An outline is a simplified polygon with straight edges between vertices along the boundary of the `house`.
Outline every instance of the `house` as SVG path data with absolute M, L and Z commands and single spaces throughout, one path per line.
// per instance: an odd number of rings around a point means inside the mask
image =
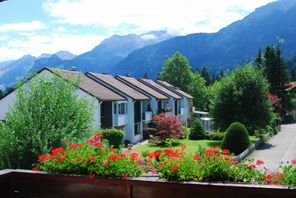
M 181 117 L 181 102 L 182 98 L 180 95 L 176 94 L 168 89 L 160 85 L 154 81 L 150 79 L 148 79 L 141 78 L 139 81 L 153 89 L 158 92 L 168 97 L 170 99 L 166 101 L 162 101 L 161 108 L 162 108 L 162 112 L 164 112 L 167 114 L 171 115 L 175 115 Z
M 110 120 L 114 120 L 119 119 L 111 112 L 113 112 L 106 104 L 110 104 L 111 108 L 115 104 L 121 103 L 126 101 L 126 99 L 120 95 L 102 85 L 98 84 L 97 82 L 86 76 L 82 73 L 74 71 L 69 71 L 65 70 L 48 68 L 44 68 L 35 75 L 27 81 L 31 81 L 37 78 L 52 78 L 53 76 L 57 76 L 62 78 L 68 81 L 74 81 L 78 80 L 78 88 L 75 93 L 80 97 L 86 98 L 93 106 L 94 111 L 93 118 L 93 129 L 98 129 L 106 125 L 109 127 L 116 127 L 117 125 L 110 122 Z M 0 120 L 5 120 L 6 114 L 10 106 L 16 98 L 16 90 L 13 91 L 0 100 Z M 102 109 L 101 106 L 107 106 L 105 109 Z M 26 84 L 22 85 L 25 86 Z
M 143 138 L 143 128 L 145 120 L 142 118 L 142 114 L 149 109 L 144 109 L 143 106 L 149 101 L 149 97 L 132 88 L 111 75 L 88 72 L 86 75 L 90 78 L 94 80 L 98 83 L 103 85 L 107 87 L 113 91 L 127 98 L 127 101 L 113 106 L 113 112 L 120 117 L 121 127 L 125 132 L 125 136 L 124 139 L 129 141 L 133 143 L 141 141 Z
M 174 93 L 182 97 L 181 108 L 181 121 L 185 123 L 187 122 L 187 121 L 190 117 L 192 111 L 193 105 L 193 96 L 183 91 L 164 81 L 156 80 L 155 82 L 164 87 L 168 89 Z
M 153 116 L 162 112 L 172 115 L 177 115 L 184 122 L 186 122 L 191 113 L 190 108 L 192 97 L 184 92 L 162 81 L 158 82 L 148 79 L 136 79 L 131 77 L 107 75 L 88 72 L 84 74 L 77 71 L 72 71 L 50 68 L 43 68 L 21 86 L 25 86 L 36 78 L 51 78 L 55 76 L 60 77 L 69 82 L 76 81 L 78 89 L 76 91 L 77 96 L 86 98 L 93 106 L 94 112 L 92 125 L 94 130 L 102 128 L 117 128 L 122 129 L 125 133 L 124 140 L 128 140 L 132 143 L 138 142 L 143 139 L 143 131 L 147 123 L 151 121 Z M 12 91 L 0 100 L 0 120 L 4 120 L 10 106 L 16 98 L 16 90 Z
M 144 101 L 143 104 L 143 112 L 142 117 L 146 120 L 144 121 L 148 122 L 152 120 L 152 116 L 161 113 L 163 108 L 162 104 L 166 103 L 169 99 L 170 98 L 156 91 L 150 87 L 142 83 L 136 79 L 132 77 L 120 76 L 116 76 L 116 80 L 117 79 L 134 89 L 149 97 L 151 99 L 148 101 Z

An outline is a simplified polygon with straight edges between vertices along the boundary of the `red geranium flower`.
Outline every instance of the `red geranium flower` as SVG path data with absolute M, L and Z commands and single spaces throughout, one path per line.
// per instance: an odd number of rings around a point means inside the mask
M 108 161 L 107 160 L 102 162 L 102 166 L 108 166 Z
M 255 169 L 257 168 L 255 164 L 250 164 L 248 167 Z
M 222 152 L 225 156 L 226 155 L 230 154 L 230 150 L 228 149 L 223 149 Z
M 290 162 L 294 165 L 296 165 L 296 159 L 294 160 L 293 160 Z
M 83 147 L 83 144 L 71 144 L 70 147 L 70 149 L 81 148 Z
M 49 156 L 50 155 L 40 155 L 38 158 L 38 162 L 40 162 L 50 159 Z
M 95 178 L 95 174 L 89 174 L 88 177 L 91 181 L 92 180 Z
M 151 168 L 150 172 L 153 174 L 157 174 L 157 169 L 153 168 Z
M 175 172 L 178 170 L 178 166 L 174 165 L 173 167 L 172 165 L 172 171 Z
M 32 171 L 38 171 L 41 170 L 37 167 L 34 167 L 33 166 Z
M 90 158 L 89 156 L 87 160 L 90 162 L 94 162 L 95 160 L 95 156 L 90 156 Z
M 256 162 L 256 166 L 257 164 L 258 166 L 264 164 L 264 161 L 261 160 L 257 160 Z
M 58 153 L 63 153 L 64 151 L 64 149 L 60 147 L 61 148 L 52 148 L 51 150 L 51 154 L 54 155 L 54 156 L 60 154 Z
M 198 161 L 196 160 L 200 160 L 200 156 L 198 155 L 194 155 L 193 160 Z
M 126 179 L 130 176 L 126 173 L 124 174 L 122 174 L 122 178 Z

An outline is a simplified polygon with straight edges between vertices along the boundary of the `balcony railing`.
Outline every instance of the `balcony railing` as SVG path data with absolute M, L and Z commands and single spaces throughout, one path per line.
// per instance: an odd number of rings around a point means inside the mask
M 295 189 L 284 186 L 265 185 L 220 183 L 192 182 L 187 182 L 183 183 L 177 182 L 165 182 L 157 179 L 157 177 L 144 177 L 137 179 L 130 180 L 118 179 L 97 178 L 93 180 L 88 179 L 87 176 L 75 176 L 51 174 L 21 170 L 2 170 L 0 173 L 0 197 L 6 198 L 13 197 L 29 197 L 56 198 L 69 197 L 73 198 L 78 197 L 85 197 L 89 198 L 100 197 L 125 198 L 123 197 L 135 198 L 139 197 L 143 198 L 150 197 L 156 198 L 161 197 L 170 197 L 175 198 L 179 197 L 200 198 L 221 197 L 234 198 L 239 196 L 240 198 L 261 197 L 276 198 L 280 197 L 289 198 L 295 198 Z

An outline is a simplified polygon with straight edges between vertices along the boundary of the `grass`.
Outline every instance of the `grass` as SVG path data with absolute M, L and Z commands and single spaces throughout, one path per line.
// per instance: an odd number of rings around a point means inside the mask
M 139 153 L 148 152 L 153 152 L 157 150 L 163 150 L 164 148 L 181 149 L 182 145 L 186 145 L 186 147 L 185 151 L 189 154 L 194 154 L 201 148 L 206 149 L 210 147 L 214 147 L 221 144 L 221 141 L 217 140 L 193 140 L 183 139 L 185 140 L 180 140 L 180 145 L 172 147 L 163 146 L 159 146 L 149 143 L 144 145 L 140 145 L 134 148 L 133 150 L 139 152 Z M 250 140 L 252 144 L 254 143 L 259 139 L 254 136 L 250 136 Z

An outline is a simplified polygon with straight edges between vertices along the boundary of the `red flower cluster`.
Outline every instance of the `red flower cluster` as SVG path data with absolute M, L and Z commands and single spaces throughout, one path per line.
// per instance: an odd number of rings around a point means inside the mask
M 71 144 L 70 147 L 70 149 L 82 148 L 83 146 L 83 144 Z
M 279 180 L 283 178 L 284 176 L 284 174 L 282 173 L 277 173 L 273 175 L 271 174 L 269 174 L 264 177 L 264 181 L 268 184 L 279 184 Z
M 93 146 L 98 147 L 102 147 L 103 145 L 102 141 L 101 143 L 101 138 L 104 136 L 100 133 L 98 133 L 91 138 L 87 140 L 88 143 Z
M 180 157 L 179 150 L 164 149 L 164 153 L 169 156 L 172 157 Z
M 172 167 L 172 171 L 175 172 L 179 171 L 178 170 L 178 166 L 174 165 Z
M 54 156 L 58 155 L 59 153 L 63 153 L 64 151 L 64 149 L 60 147 L 61 148 L 52 148 L 51 150 L 51 154 Z
M 195 160 L 196 161 L 201 159 L 199 155 L 194 155 L 193 160 Z

